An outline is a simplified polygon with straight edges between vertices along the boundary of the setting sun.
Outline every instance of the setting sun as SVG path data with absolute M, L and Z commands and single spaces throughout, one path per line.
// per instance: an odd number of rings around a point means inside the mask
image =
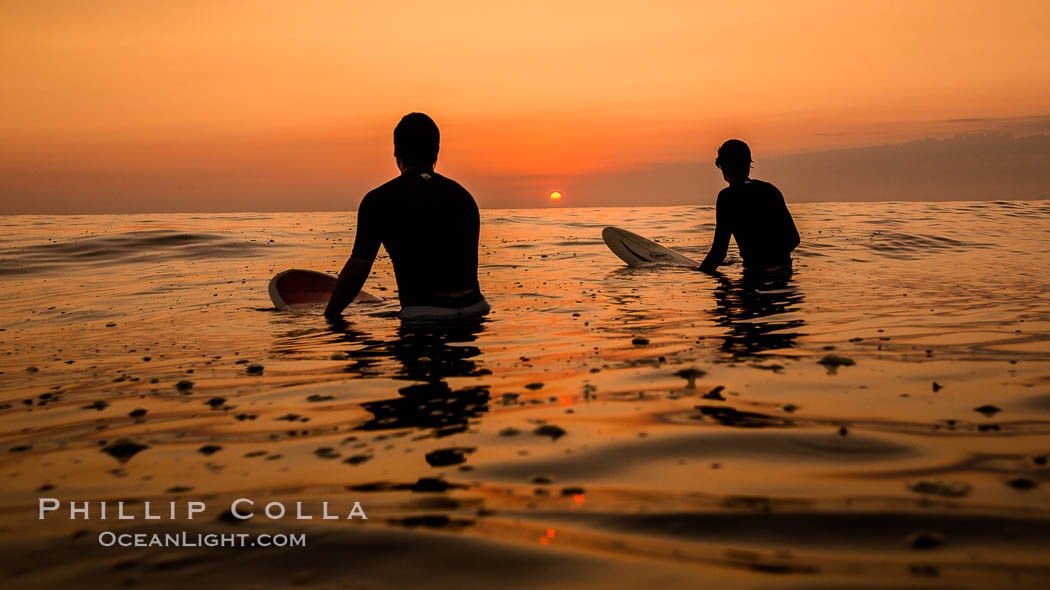
M 552 191 L 549 196 L 550 200 L 555 201 L 559 201 L 562 197 L 562 193 L 558 191 Z

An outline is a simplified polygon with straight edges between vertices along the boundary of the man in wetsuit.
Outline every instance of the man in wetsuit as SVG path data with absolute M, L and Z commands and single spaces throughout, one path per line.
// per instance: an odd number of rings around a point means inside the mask
M 699 268 L 706 272 L 715 272 L 725 257 L 731 235 L 735 239 L 744 264 L 745 273 L 766 273 L 791 269 L 791 253 L 800 243 L 799 235 L 781 192 L 772 184 L 749 178 L 752 160 L 750 149 L 742 140 L 730 139 L 719 148 L 715 163 L 730 186 L 719 192 L 716 203 L 716 227 L 712 247 Z
M 359 293 L 368 276 L 381 244 L 386 248 L 394 268 L 402 310 L 401 319 L 436 319 L 479 316 L 489 312 L 489 307 L 480 290 L 478 276 L 479 210 L 471 194 L 457 183 L 434 172 L 439 146 L 439 130 L 431 118 L 423 113 L 411 113 L 402 118 L 394 131 L 394 156 L 401 175 L 368 193 L 359 205 L 356 236 L 351 255 L 342 270 L 325 311 L 326 317 L 337 318 Z

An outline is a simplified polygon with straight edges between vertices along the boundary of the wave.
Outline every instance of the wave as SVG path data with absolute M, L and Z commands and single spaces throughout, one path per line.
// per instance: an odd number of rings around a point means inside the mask
M 965 251 L 990 247 L 989 244 L 959 240 L 938 236 L 881 231 L 873 234 L 868 241 L 860 244 L 865 247 L 887 257 L 902 259 L 914 259 L 930 253 L 948 250 Z
M 65 241 L 0 249 L 0 275 L 19 275 L 66 268 L 101 265 L 157 262 L 166 260 L 246 257 L 257 256 L 263 245 L 216 233 L 190 232 L 171 230 L 147 230 L 95 235 Z

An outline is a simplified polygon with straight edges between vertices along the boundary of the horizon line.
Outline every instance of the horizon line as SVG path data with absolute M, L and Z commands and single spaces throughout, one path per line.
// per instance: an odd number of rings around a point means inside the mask
M 57 216 L 99 216 L 108 215 L 131 216 L 154 215 L 225 215 L 307 213 L 327 213 L 354 214 L 357 210 L 277 210 L 201 211 L 111 212 L 89 213 L 0 213 L 0 217 Z M 1050 195 L 1038 198 L 1012 199 L 1008 198 L 986 199 L 905 200 L 802 200 L 789 202 L 788 205 L 823 203 L 857 203 L 874 204 L 927 203 L 977 203 L 1034 202 L 1050 200 Z M 713 204 L 643 205 L 607 205 L 574 207 L 564 206 L 529 207 L 479 207 L 479 210 L 490 211 L 543 210 L 598 209 L 674 208 L 679 207 L 715 208 Z

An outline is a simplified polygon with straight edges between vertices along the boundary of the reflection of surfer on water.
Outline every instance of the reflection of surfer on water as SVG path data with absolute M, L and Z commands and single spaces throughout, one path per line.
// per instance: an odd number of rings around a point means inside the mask
M 722 350 L 732 360 L 740 360 L 769 351 L 792 348 L 796 345 L 796 339 L 801 335 L 797 330 L 806 324 L 800 317 L 788 314 L 797 310 L 805 298 L 792 279 L 792 271 L 789 267 L 776 272 L 755 274 L 745 272 L 743 277 L 732 279 L 719 272 L 713 273 L 720 285 L 713 292 L 716 308 L 713 312 L 715 323 L 728 329 L 723 336 Z
M 396 396 L 368 401 L 360 405 L 374 417 L 359 426 L 356 430 L 383 430 L 409 428 L 433 429 L 434 436 L 439 437 L 466 430 L 470 421 L 488 413 L 490 400 L 489 384 L 468 384 L 453 390 L 448 378 L 478 377 L 492 373 L 479 365 L 478 357 L 483 353 L 474 343 L 484 328 L 482 319 L 466 319 L 453 322 L 404 322 L 399 328 L 396 337 L 387 340 L 355 330 L 350 324 L 337 320 L 330 322 L 330 329 L 351 345 L 346 352 L 348 363 L 346 371 L 356 377 L 391 374 L 395 379 L 409 381 L 408 385 L 398 388 Z M 394 372 L 381 365 L 391 360 L 397 361 L 401 367 Z
M 791 215 L 779 190 L 771 184 L 750 178 L 751 158 L 750 148 L 743 141 L 732 139 L 727 141 L 719 148 L 716 164 L 729 186 L 719 193 L 716 203 L 716 228 L 711 249 L 699 268 L 705 272 L 715 271 L 725 258 L 731 235 L 735 240 L 746 270 L 752 272 L 776 271 L 791 267 L 791 253 L 801 242 Z
M 434 172 L 439 146 L 439 130 L 431 118 L 421 113 L 412 113 L 403 117 L 394 131 L 394 155 L 401 175 L 367 194 L 359 206 L 355 243 L 325 310 L 325 316 L 337 318 L 360 291 L 368 276 L 380 246 L 384 245 L 394 267 L 403 319 L 435 319 L 482 316 L 490 309 L 481 292 L 477 276 L 480 217 L 477 205 L 470 193 L 457 183 Z

